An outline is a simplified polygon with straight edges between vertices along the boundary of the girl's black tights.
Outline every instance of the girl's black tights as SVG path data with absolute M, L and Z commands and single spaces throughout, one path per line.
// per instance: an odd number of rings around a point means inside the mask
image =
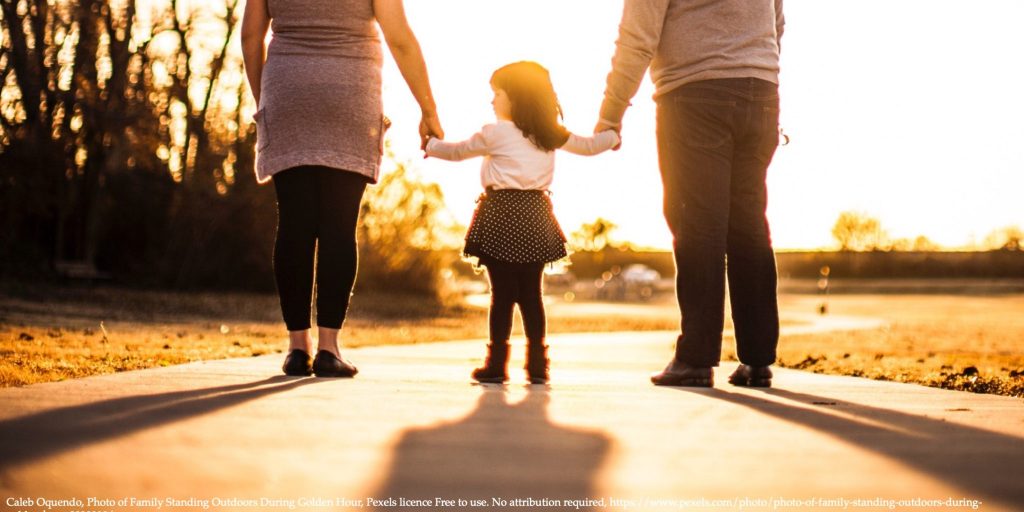
M 504 342 L 510 339 L 512 328 L 514 308 L 518 303 L 527 339 L 535 344 L 543 341 L 546 329 L 546 319 L 542 296 L 543 263 L 531 264 L 519 264 L 490 260 L 485 263 L 491 286 L 491 304 L 489 316 L 490 337 L 492 341 Z
M 357 270 L 356 228 L 361 200 L 369 179 L 356 173 L 318 166 L 300 166 L 274 174 L 273 181 L 277 195 L 278 227 L 274 253 L 274 271 L 285 323 L 289 332 L 309 329 L 314 278 L 316 285 L 317 326 L 340 329 L 345 318 Z

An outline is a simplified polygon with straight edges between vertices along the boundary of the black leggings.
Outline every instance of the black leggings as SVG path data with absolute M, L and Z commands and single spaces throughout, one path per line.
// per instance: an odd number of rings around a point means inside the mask
M 491 304 L 489 316 L 490 340 L 498 342 L 506 342 L 511 338 L 514 308 L 518 303 L 527 339 L 531 343 L 539 343 L 543 341 L 546 329 L 546 319 L 542 296 L 543 263 L 531 264 L 518 264 L 492 260 L 484 262 L 487 269 L 491 285 Z
M 345 318 L 357 270 L 356 226 L 362 197 L 369 179 L 356 173 L 318 166 L 300 166 L 273 175 L 278 207 L 278 227 L 274 253 L 274 270 L 284 321 L 289 331 L 298 331 L 310 328 L 311 305 L 314 277 L 316 282 L 317 326 L 340 329 Z

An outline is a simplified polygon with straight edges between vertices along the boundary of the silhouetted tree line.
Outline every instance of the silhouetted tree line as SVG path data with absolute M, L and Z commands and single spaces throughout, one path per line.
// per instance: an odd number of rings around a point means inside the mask
M 890 251 L 901 252 L 928 252 L 939 251 L 944 248 L 921 234 L 913 239 L 891 237 L 878 218 L 865 213 L 853 211 L 845 211 L 840 213 L 832 229 L 832 234 L 840 252 Z M 1024 230 L 1014 224 L 993 230 L 986 236 L 980 245 L 976 245 L 976 249 L 994 251 L 1021 251 L 1024 240 Z
M 123 283 L 178 287 L 222 287 L 272 290 L 271 255 L 276 220 L 273 189 L 256 184 L 252 170 L 255 127 L 251 121 L 252 99 L 245 82 L 236 34 L 240 12 L 239 1 L 209 2 L 181 0 L 0 0 L 0 207 L 2 276 L 33 277 L 62 274 L 111 275 Z M 395 186 L 420 196 L 441 191 L 416 184 L 392 180 Z M 424 271 L 438 272 L 432 263 Z M 377 281 L 389 280 L 386 271 Z
M 995 250 L 991 251 L 948 252 L 914 251 L 873 251 L 799 252 L 777 253 L 776 258 L 780 276 L 790 278 L 818 279 L 822 267 L 828 267 L 831 279 L 865 278 L 876 279 L 909 278 L 920 279 L 1018 279 L 1024 275 L 1024 252 L 1013 250 Z

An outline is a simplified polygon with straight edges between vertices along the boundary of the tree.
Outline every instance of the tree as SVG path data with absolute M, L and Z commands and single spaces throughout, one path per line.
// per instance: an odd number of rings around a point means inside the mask
M 934 242 L 928 238 L 922 235 L 920 235 L 914 239 L 912 247 L 914 251 L 925 252 L 933 251 L 937 251 L 942 248 L 939 244 Z
M 156 124 L 147 100 L 150 83 L 144 79 L 146 41 L 136 37 L 135 1 L 113 3 L 106 0 L 0 0 L 0 25 L 2 29 L 0 51 L 0 166 L 3 170 L 0 214 L 9 234 L 8 245 L 0 249 L 7 256 L 13 252 L 43 255 L 49 260 L 71 259 L 92 262 L 96 257 L 107 175 L 113 170 L 145 165 L 150 159 L 136 153 L 134 146 L 148 137 Z
M 886 250 L 899 251 L 910 251 L 925 252 L 936 251 L 942 248 L 940 245 L 934 242 L 925 236 L 920 235 L 913 239 L 905 238 L 898 238 L 886 242 Z
M 6 263 L 2 272 L 39 271 L 70 261 L 92 268 L 109 264 L 113 270 L 150 266 L 148 275 L 158 274 L 160 282 L 184 283 L 203 273 L 193 271 L 214 261 L 190 261 L 197 253 L 191 249 L 219 235 L 217 250 L 227 254 L 247 254 L 245 248 L 231 247 L 231 215 L 254 203 L 267 205 L 266 191 L 256 191 L 252 171 L 253 123 L 242 113 L 250 104 L 236 38 L 238 0 L 205 3 L 192 0 L 0 0 L 0 230 L 0 255 Z M 181 265 L 164 264 L 161 257 L 179 261 Z M 255 239 L 243 232 L 236 241 Z M 240 193 L 228 200 L 229 191 Z
M 443 293 L 442 271 L 454 263 L 454 253 L 450 250 L 461 242 L 459 229 L 445 207 L 443 194 L 437 184 L 422 182 L 408 162 L 396 161 L 394 154 L 388 151 L 384 159 L 394 167 L 385 172 L 377 185 L 368 188 L 361 207 L 358 235 L 360 250 L 359 276 L 356 285 L 363 289 L 379 289 L 438 297 Z
M 984 242 L 984 246 L 991 250 L 1000 250 L 1015 251 L 1024 250 L 1024 231 L 1019 226 L 1011 225 L 995 230 L 985 237 Z
M 161 213 L 162 191 L 179 192 L 170 179 L 177 171 L 193 177 L 210 192 L 225 194 L 234 177 L 232 164 L 242 159 L 237 140 L 248 138 L 249 123 L 236 123 L 243 95 L 240 58 L 228 54 L 236 22 L 237 0 L 208 4 L 194 2 L 179 6 L 179 0 L 157 0 L 150 2 L 99 0 L 0 0 L 0 225 L 7 235 L 0 246 L 4 259 L 55 263 L 66 259 L 94 265 L 104 251 L 118 252 L 117 240 L 102 240 L 110 222 L 147 218 L 159 225 Z M 152 203 L 133 203 L 146 207 L 146 213 L 122 209 L 140 192 L 151 193 Z M 177 209 L 195 209 L 195 203 L 178 198 Z M 137 8 L 152 9 L 153 15 L 139 17 Z M 114 197 L 111 190 L 120 188 L 128 196 Z M 172 34 L 178 44 L 160 41 Z
M 882 227 L 878 219 L 861 212 L 846 211 L 841 213 L 832 229 L 832 235 L 839 244 L 841 251 L 864 251 L 887 250 L 891 247 L 888 234 Z
M 600 252 L 606 247 L 610 245 L 610 235 L 618 226 L 609 220 L 599 217 L 592 222 L 582 224 L 579 229 L 573 232 L 570 237 L 573 249 L 592 252 Z
M 61 262 L 72 262 L 64 268 L 98 268 L 125 283 L 197 288 L 273 290 L 272 252 L 275 220 L 274 187 L 257 186 L 253 172 L 255 129 L 250 114 L 254 109 L 237 40 L 239 0 L 204 2 L 195 0 L 0 0 L 0 262 L 0 277 L 51 275 Z M 359 286 L 435 292 L 444 260 L 437 249 L 451 245 L 451 227 L 438 186 L 420 182 L 404 163 L 368 191 L 360 232 L 364 254 Z

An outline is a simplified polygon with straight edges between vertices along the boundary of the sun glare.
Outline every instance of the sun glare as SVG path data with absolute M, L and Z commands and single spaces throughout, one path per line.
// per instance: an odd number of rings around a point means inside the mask
M 782 123 L 793 142 L 779 149 L 769 173 L 769 212 L 776 248 L 832 247 L 831 228 L 842 211 L 863 211 L 877 217 L 894 236 L 913 239 L 921 234 L 946 247 L 964 247 L 1002 226 L 1024 225 L 1024 208 L 1019 191 L 1024 189 L 1024 125 L 1010 121 L 1024 118 L 1024 106 L 1010 89 L 1024 80 L 1022 66 L 1010 66 L 1020 45 L 1012 20 L 1024 19 L 1024 5 L 1007 0 L 992 2 L 978 9 L 954 9 L 919 0 L 893 5 L 876 0 L 866 5 L 805 0 L 786 2 L 787 30 L 783 40 Z M 444 3 L 406 2 L 407 14 L 423 48 L 447 138 L 460 141 L 494 120 L 488 79 L 497 67 L 518 60 L 536 60 L 549 69 L 564 110 L 568 129 L 588 135 L 596 121 L 622 9 L 622 0 L 525 1 L 502 3 L 454 0 Z M 624 120 L 622 150 L 587 159 L 559 153 L 552 193 L 558 217 L 567 232 L 602 216 L 618 225 L 614 239 L 667 250 L 672 242 L 661 213 L 661 189 L 655 142 L 653 87 L 646 78 Z M 456 164 L 419 159 L 416 133 L 418 111 L 392 61 L 385 68 L 385 107 L 395 123 L 390 135 L 395 153 L 418 162 L 426 178 L 440 183 L 455 219 L 467 223 L 480 190 L 478 159 Z M 970 30 L 964 37 L 948 38 L 948 34 Z

